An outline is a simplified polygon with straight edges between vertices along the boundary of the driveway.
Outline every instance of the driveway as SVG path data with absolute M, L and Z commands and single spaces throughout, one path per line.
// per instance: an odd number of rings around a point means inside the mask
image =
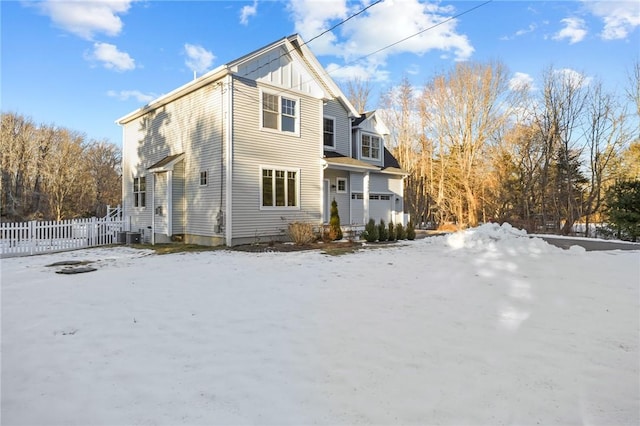
M 564 249 L 568 249 L 572 246 L 577 245 L 583 247 L 587 251 L 623 250 L 640 250 L 640 243 L 635 243 L 620 241 L 601 240 L 581 238 L 576 238 L 548 235 L 532 235 L 530 236 L 541 238 L 550 244 L 551 244 Z

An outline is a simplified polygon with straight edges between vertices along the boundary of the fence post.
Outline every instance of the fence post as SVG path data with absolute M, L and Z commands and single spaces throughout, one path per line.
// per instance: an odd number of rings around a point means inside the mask
M 35 247 L 37 242 L 36 237 L 36 221 L 30 221 L 28 230 L 29 236 L 29 255 L 33 255 L 35 251 Z

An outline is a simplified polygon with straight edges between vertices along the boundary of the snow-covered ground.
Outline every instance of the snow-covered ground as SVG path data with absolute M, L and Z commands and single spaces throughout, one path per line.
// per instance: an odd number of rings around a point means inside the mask
M 564 251 L 503 225 L 486 225 L 463 232 L 334 257 L 316 251 L 262 254 L 219 251 L 161 256 L 125 247 L 97 249 L 2 260 L 2 424 L 11 425 L 347 424 L 554 425 L 569 424 L 640 425 L 640 251 L 586 252 L 578 247 Z M 70 259 L 95 261 L 96 272 L 62 276 L 46 264 Z

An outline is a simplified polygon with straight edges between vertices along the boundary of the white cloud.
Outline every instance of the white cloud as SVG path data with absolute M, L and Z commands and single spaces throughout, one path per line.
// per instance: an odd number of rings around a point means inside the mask
M 115 45 L 107 43 L 97 42 L 94 45 L 94 50 L 92 54 L 84 56 L 87 59 L 102 62 L 103 66 L 108 69 L 112 69 L 118 71 L 127 71 L 135 69 L 136 67 L 134 59 L 129 56 L 126 52 L 120 52 Z
M 109 90 L 106 95 L 124 101 L 128 100 L 132 98 L 139 102 L 143 103 L 147 103 L 158 97 L 154 94 L 146 94 L 141 92 L 137 90 L 125 90 L 117 92 L 113 90 Z
M 534 81 L 532 77 L 528 74 L 520 72 L 516 72 L 513 77 L 509 82 L 509 86 L 510 90 L 522 90 L 524 89 L 529 90 L 534 90 Z
M 344 81 L 356 79 L 359 79 L 363 81 L 382 82 L 388 81 L 390 73 L 388 71 L 382 70 L 368 66 L 358 65 L 359 64 L 345 66 L 341 66 L 332 62 L 326 68 L 328 74 L 336 81 Z
M 408 53 L 420 55 L 437 49 L 451 55 L 457 60 L 465 60 L 470 58 L 474 50 L 466 35 L 456 32 L 457 21 L 453 19 L 442 23 L 453 15 L 454 11 L 452 7 L 443 7 L 438 4 L 422 3 L 418 0 L 386 0 L 345 23 L 331 33 L 326 34 L 310 43 L 312 50 L 318 55 L 337 55 L 349 63 L 367 55 L 366 59 L 339 71 L 340 76 L 349 70 L 356 74 L 365 73 L 378 79 L 384 79 L 388 73 L 381 73 L 380 69 L 386 65 L 387 58 L 393 55 Z M 345 0 L 320 1 L 314 0 L 292 0 L 289 6 L 295 25 L 295 29 L 305 40 L 309 40 L 337 23 L 339 19 L 343 19 L 360 10 L 371 2 L 356 3 L 350 8 Z M 408 39 L 389 48 L 385 48 L 404 39 Z M 414 35 L 429 28 L 431 29 L 418 35 Z
M 564 68 L 553 71 L 560 75 L 564 82 L 570 85 L 575 88 L 579 88 L 587 86 L 592 82 L 592 78 L 585 75 L 575 70 L 568 68 Z
M 257 0 L 254 0 L 253 4 L 251 5 L 246 5 L 241 9 L 240 16 L 240 23 L 247 26 L 249 18 L 256 15 L 257 13 Z
M 116 36 L 121 32 L 123 25 L 119 15 L 126 13 L 129 9 L 133 0 L 111 0 L 89 1 L 66 1 L 48 0 L 36 4 L 41 12 L 50 17 L 54 25 L 83 38 L 89 40 L 93 39 L 94 34 L 101 33 L 110 36 Z
M 609 0 L 605 1 L 585 1 L 583 2 L 587 9 L 594 15 L 602 19 L 604 23 L 604 27 L 600 35 L 604 40 L 625 39 L 633 31 L 640 26 L 640 4 L 636 1 L 614 1 Z
M 184 46 L 184 50 L 187 57 L 185 64 L 193 71 L 199 73 L 203 73 L 209 69 L 213 63 L 215 57 L 212 52 L 208 51 L 203 47 L 198 45 L 194 45 L 187 43 Z
M 570 44 L 574 44 L 581 41 L 586 37 L 587 33 L 585 26 L 585 21 L 580 18 L 571 17 L 560 20 L 566 26 L 552 37 L 555 40 L 559 40 L 568 39 Z

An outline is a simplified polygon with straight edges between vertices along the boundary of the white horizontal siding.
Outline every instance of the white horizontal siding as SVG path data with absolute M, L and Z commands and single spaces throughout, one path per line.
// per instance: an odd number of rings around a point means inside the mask
M 348 113 L 344 108 L 341 103 L 334 99 L 327 101 L 323 108 L 324 115 L 332 117 L 335 119 L 335 142 L 336 144 L 335 151 L 345 156 L 351 156 L 350 149 L 351 119 L 348 117 Z
M 299 136 L 260 130 L 260 95 L 257 83 L 237 78 L 234 82 L 233 99 L 233 118 L 234 122 L 233 151 L 233 203 L 232 207 L 233 223 L 233 239 L 264 236 L 283 235 L 289 222 L 296 221 L 321 223 L 321 188 L 322 176 L 320 152 L 321 136 L 321 113 L 322 101 L 313 97 L 296 94 L 300 99 L 300 132 Z M 260 210 L 260 198 L 261 166 L 289 168 L 300 169 L 300 191 L 299 210 Z
M 184 233 L 208 236 L 216 235 L 212 220 L 220 209 L 225 209 L 221 204 L 222 178 L 222 135 L 223 127 L 221 107 L 221 94 L 222 86 L 213 83 L 188 94 L 125 125 L 123 164 L 125 188 L 131 187 L 135 173 L 147 173 L 147 209 L 132 209 L 133 197 L 129 189 L 125 194 L 125 211 L 137 226 L 151 226 L 151 193 L 150 176 L 146 169 L 167 156 L 185 152 L 183 176 L 184 182 L 176 182 L 183 187 L 186 211 L 182 217 L 183 223 L 182 228 Z M 200 187 L 200 174 L 201 170 L 208 170 L 209 184 L 205 187 Z M 180 218 L 180 213 L 174 210 L 179 206 L 174 203 L 173 218 Z

